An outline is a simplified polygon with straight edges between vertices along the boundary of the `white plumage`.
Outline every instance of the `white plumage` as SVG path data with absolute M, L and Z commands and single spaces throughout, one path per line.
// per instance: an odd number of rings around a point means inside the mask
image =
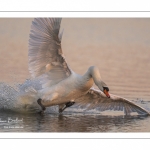
M 120 97 L 110 94 L 110 98 L 106 97 L 104 93 L 102 92 L 104 87 L 108 87 L 102 80 L 99 71 L 97 67 L 91 66 L 86 73 L 82 76 L 77 74 L 71 70 L 66 61 L 63 54 L 61 46 L 62 32 L 60 34 L 60 28 L 61 18 L 36 18 L 32 23 L 29 42 L 29 54 L 28 52 L 29 60 L 29 70 L 33 78 L 41 76 L 42 90 L 37 91 L 40 95 L 42 100 L 41 102 L 43 106 L 47 107 L 55 105 L 60 105 L 61 106 L 68 102 L 73 101 L 80 107 L 84 107 L 88 109 L 92 109 L 96 108 L 100 111 L 109 110 L 113 110 L 124 111 L 127 116 L 132 112 L 136 112 L 139 114 L 149 114 L 149 112 L 143 108 L 135 104 L 130 101 Z M 94 82 L 100 90 L 96 90 L 92 88 Z

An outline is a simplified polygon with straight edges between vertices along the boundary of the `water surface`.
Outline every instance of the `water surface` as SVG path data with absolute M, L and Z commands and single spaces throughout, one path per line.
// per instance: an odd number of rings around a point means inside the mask
M 150 132 L 150 125 L 149 127 L 150 121 L 150 117 L 146 116 L 111 116 L 97 115 L 69 114 L 65 114 L 67 115 L 61 114 L 62 115 L 56 114 L 45 114 L 44 116 L 39 114 L 31 114 L 1 113 L 1 121 L 11 119 L 9 122 L 3 123 L 0 122 L 0 132 L 52 132 L 102 132 L 107 132 L 111 133 L 118 132 Z M 11 120 L 17 120 L 18 118 L 18 123 L 15 123 Z

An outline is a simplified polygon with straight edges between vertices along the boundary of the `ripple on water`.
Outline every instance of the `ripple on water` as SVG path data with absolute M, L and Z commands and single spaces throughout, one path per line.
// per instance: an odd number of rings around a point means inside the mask
M 132 117 L 118 116 L 113 117 L 113 116 L 90 115 L 75 114 L 69 115 L 50 114 L 46 114 L 42 116 L 38 114 L 28 114 L 8 113 L 2 113 L 1 116 L 2 116 L 1 120 L 5 120 L 9 117 L 15 120 L 17 118 L 21 120 L 23 117 L 23 122 L 17 123 L 5 123 L 5 126 L 19 126 L 24 128 L 4 128 L 4 124 L 0 124 L 0 132 L 149 132 L 150 130 L 149 124 L 150 122 L 150 117 L 144 117 L 136 116 Z

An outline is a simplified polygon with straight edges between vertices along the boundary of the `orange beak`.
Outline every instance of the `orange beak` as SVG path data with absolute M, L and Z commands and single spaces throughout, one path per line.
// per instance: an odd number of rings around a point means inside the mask
M 104 91 L 103 91 L 105 95 L 109 98 L 110 98 L 110 96 L 107 90 L 105 88 Z

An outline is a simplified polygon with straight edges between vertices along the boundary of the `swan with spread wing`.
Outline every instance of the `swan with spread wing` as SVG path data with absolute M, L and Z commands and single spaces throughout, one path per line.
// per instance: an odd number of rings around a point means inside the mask
M 124 111 L 127 116 L 132 112 L 136 112 L 139 114 L 149 114 L 149 112 L 143 108 L 135 104 L 130 101 L 120 97 L 110 94 L 109 93 L 109 89 L 107 85 L 102 80 L 98 68 L 94 66 L 91 66 L 84 75 L 79 75 L 74 72 L 69 66 L 66 61 L 64 55 L 62 51 L 61 42 L 63 32 L 60 32 L 60 28 L 61 20 L 60 18 L 35 18 L 32 23 L 31 27 L 29 43 L 29 49 L 28 53 L 29 61 L 29 70 L 33 78 L 41 76 L 42 90 L 37 91 L 40 93 L 40 98 L 36 101 L 41 107 L 43 113 L 47 106 L 48 107 L 55 105 L 59 105 L 59 113 L 63 112 L 66 108 L 71 106 L 75 103 L 77 105 L 85 107 L 88 109 L 92 109 L 96 108 L 101 111 L 108 110 L 113 110 Z M 98 86 L 99 90 L 92 88 L 94 82 Z

